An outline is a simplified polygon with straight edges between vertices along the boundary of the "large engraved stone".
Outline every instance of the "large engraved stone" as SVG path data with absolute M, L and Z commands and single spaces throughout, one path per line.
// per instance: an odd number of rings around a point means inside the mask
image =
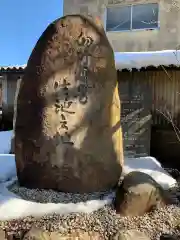
M 58 19 L 48 26 L 38 41 L 28 61 L 24 76 L 21 82 L 17 102 L 17 109 L 15 125 L 15 151 L 17 171 L 18 178 L 20 185 L 31 188 L 37 188 L 52 189 L 69 192 L 88 192 L 104 190 L 111 188 L 116 185 L 121 174 L 123 159 L 122 134 L 120 126 L 120 102 L 118 94 L 117 81 L 113 51 L 107 38 L 104 29 L 98 20 L 77 15 L 70 15 Z

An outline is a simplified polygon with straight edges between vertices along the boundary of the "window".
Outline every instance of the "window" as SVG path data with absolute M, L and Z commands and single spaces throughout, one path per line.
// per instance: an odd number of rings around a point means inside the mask
M 118 6 L 114 7 L 108 7 L 107 10 L 106 27 L 106 31 L 122 31 L 146 29 L 153 29 L 158 28 L 159 24 L 158 23 L 158 5 L 157 3 L 154 3 L 150 4 L 142 4 L 134 5 L 119 7 Z

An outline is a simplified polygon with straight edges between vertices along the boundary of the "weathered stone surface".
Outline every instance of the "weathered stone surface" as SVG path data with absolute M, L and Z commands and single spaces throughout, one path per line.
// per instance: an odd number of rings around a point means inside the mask
M 57 238 L 52 239 L 50 238 L 50 234 L 49 233 L 44 231 L 41 229 L 34 227 L 32 227 L 25 235 L 23 239 L 24 240 L 28 240 L 32 239 L 37 240 L 56 240 Z
M 68 240 L 72 239 L 83 240 L 103 240 L 103 239 L 98 233 L 92 232 L 87 233 L 89 232 L 78 231 L 78 230 L 73 232 L 73 233 L 66 235 L 62 235 L 57 232 L 46 232 L 41 229 L 33 227 L 24 237 L 23 240 L 32 240 L 30 239 L 37 240 Z
M 15 127 L 15 150 L 17 171 L 18 179 L 21 185 L 31 188 L 42 188 L 73 192 L 90 192 L 104 190 L 111 188 L 117 183 L 121 173 L 121 168 L 123 161 L 122 133 L 120 125 L 120 100 L 118 95 L 117 80 L 117 74 L 115 69 L 114 54 L 103 28 L 99 22 L 79 15 L 71 15 L 59 19 L 49 25 L 38 41 L 28 61 L 24 76 L 20 85 L 20 89 L 17 101 L 17 113 Z
M 131 229 L 133 230 L 127 230 L 118 232 L 112 239 L 113 240 L 149 240 L 151 239 L 147 236 L 146 235 L 146 234 L 137 230 Z
M 5 233 L 5 231 L 1 230 L 0 231 L 0 240 L 6 240 L 7 239 Z
M 74 239 L 81 240 L 104 240 L 104 239 L 99 233 L 93 232 L 88 232 L 78 231 L 74 231 L 73 233 L 66 235 L 62 236 L 61 235 L 59 239 L 66 240 Z M 52 238 L 52 240 L 57 240 L 53 238 Z M 53 235 L 54 234 L 51 234 L 51 238 Z
M 134 171 L 125 176 L 125 177 L 122 183 L 118 188 L 116 193 L 115 204 L 115 208 L 117 212 L 125 216 L 135 216 L 142 215 L 147 212 L 151 211 L 154 207 L 158 206 L 162 206 L 167 203 L 168 199 L 168 197 L 160 185 L 150 176 L 149 175 L 142 172 Z

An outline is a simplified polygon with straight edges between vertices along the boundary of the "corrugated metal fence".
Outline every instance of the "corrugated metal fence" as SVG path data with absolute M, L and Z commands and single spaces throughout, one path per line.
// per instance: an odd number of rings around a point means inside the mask
M 165 126 L 175 124 L 179 127 L 180 125 L 180 70 L 176 69 L 170 69 L 161 68 L 163 69 L 152 70 L 134 71 L 130 72 L 126 71 L 122 72 L 118 72 L 118 77 L 120 88 L 122 83 L 128 81 L 135 81 L 135 84 L 139 85 L 143 83 L 144 84 L 148 84 L 151 90 L 152 98 L 152 125 L 158 125 Z

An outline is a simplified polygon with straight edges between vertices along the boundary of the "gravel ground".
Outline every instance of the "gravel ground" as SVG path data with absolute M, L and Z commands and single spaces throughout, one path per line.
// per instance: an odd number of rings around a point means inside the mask
M 116 213 L 112 205 L 103 207 L 103 208 L 90 214 L 84 214 L 76 213 L 65 215 L 50 215 L 39 218 L 27 217 L 23 219 L 10 221 L 0 221 L 0 229 L 3 229 L 10 233 L 19 233 L 23 230 L 28 230 L 34 225 L 49 231 L 57 231 L 63 234 L 68 233 L 76 229 L 99 232 L 105 239 L 108 239 L 118 231 L 123 229 L 136 229 L 144 232 L 153 240 L 159 240 L 160 235 L 164 233 L 175 234 L 180 236 L 180 184 L 179 187 L 175 188 L 171 191 L 175 204 L 169 205 L 163 208 L 160 208 L 153 211 L 140 217 L 123 217 L 117 214 Z M 12 191 L 25 199 L 41 202 L 73 202 L 75 203 L 81 200 L 84 201 L 100 198 L 107 193 L 83 194 L 84 195 L 76 194 L 69 194 L 59 193 L 52 191 L 28 190 L 24 188 L 19 188 L 18 184 L 16 183 L 10 187 Z M 178 173 L 176 179 L 180 176 Z M 173 173 L 168 170 L 171 174 Z
M 98 232 L 106 239 L 114 235 L 117 231 L 127 229 L 137 229 L 141 231 L 146 233 L 152 240 L 158 240 L 161 234 L 165 233 L 169 233 L 173 234 L 180 235 L 180 210 L 179 206 L 174 205 L 170 205 L 166 207 L 154 211 L 141 217 L 122 217 L 116 214 L 112 206 L 107 206 L 97 211 L 90 214 L 71 214 L 60 216 L 62 215 L 55 215 L 45 216 L 38 219 L 31 217 L 27 217 L 21 220 L 6 221 L 0 222 L 0 229 L 6 230 L 9 234 L 12 233 L 19 233 L 23 230 L 27 230 L 31 228 L 31 226 L 36 226 L 49 231 L 57 231 L 63 234 L 69 233 L 73 230 L 78 229 L 88 231 L 94 231 Z
M 112 191 L 104 192 L 97 192 L 89 194 L 75 194 L 70 193 L 58 192 L 51 190 L 28 189 L 27 189 L 23 187 L 19 187 L 18 183 L 16 180 L 13 184 L 8 187 L 9 190 L 14 193 L 18 195 L 22 198 L 26 200 L 28 200 L 41 203 L 77 203 L 81 201 L 84 202 L 91 200 L 101 199 L 105 196 L 111 193 L 112 193 Z

